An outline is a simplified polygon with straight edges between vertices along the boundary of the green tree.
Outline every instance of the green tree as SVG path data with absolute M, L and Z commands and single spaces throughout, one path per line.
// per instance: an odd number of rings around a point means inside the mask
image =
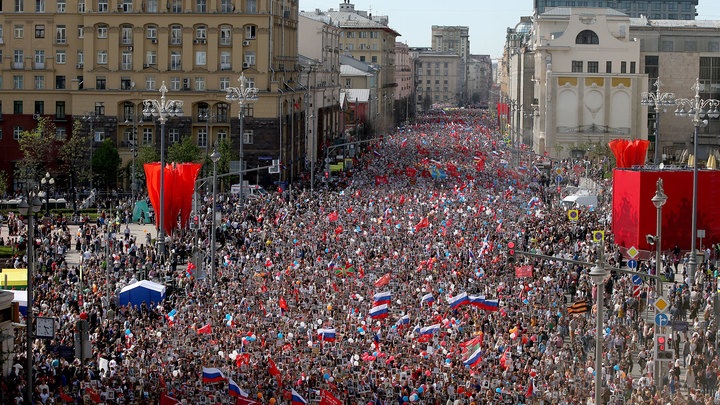
M 167 162 L 183 163 L 194 162 L 200 162 L 202 156 L 200 148 L 195 144 L 190 136 L 182 137 L 182 140 L 171 145 L 168 149 Z
M 7 193 L 9 181 L 8 180 L 8 176 L 7 172 L 3 171 L 0 171 L 0 196 L 4 196 Z
M 82 125 L 79 119 L 75 119 L 73 123 L 72 133 L 70 138 L 64 143 L 59 152 L 61 163 L 61 168 L 68 176 L 70 182 L 70 186 L 73 191 L 73 209 L 77 211 L 77 197 L 75 191 L 75 187 L 80 183 L 90 178 L 89 151 L 89 133 L 82 130 Z
M 23 157 L 18 162 L 16 168 L 16 175 L 20 181 L 26 182 L 30 181 L 38 182 L 48 169 L 48 164 L 54 160 L 55 127 L 53 123 L 43 116 L 38 121 L 37 125 L 32 131 L 24 131 L 20 134 L 19 145 Z
M 137 191 L 139 192 L 145 188 L 146 180 L 144 164 L 149 163 L 157 162 L 160 160 L 160 156 L 157 150 L 150 145 L 143 145 L 136 151 L 137 155 L 135 161 L 135 175 L 137 187 Z M 132 165 L 132 159 L 125 165 L 124 173 L 129 184 L 131 183 Z
M 105 139 L 100 147 L 93 155 L 92 162 L 93 172 L 100 176 L 107 190 L 109 191 L 110 187 L 115 186 L 121 161 L 118 151 L 114 143 L 111 139 Z

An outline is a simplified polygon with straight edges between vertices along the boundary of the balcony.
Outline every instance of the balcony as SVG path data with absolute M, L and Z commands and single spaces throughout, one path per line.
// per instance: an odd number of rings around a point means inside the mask
M 220 66 L 220 70 L 224 71 L 228 71 L 231 70 L 231 64 L 229 63 L 221 63 Z
M 181 70 L 181 63 L 171 63 L 170 66 L 169 70 L 173 71 L 177 71 Z
M 12 64 L 14 70 L 20 70 L 24 69 L 24 62 L 13 62 L 13 66 Z
M 34 62 L 34 67 L 32 67 L 36 70 L 44 70 L 45 68 L 45 62 Z

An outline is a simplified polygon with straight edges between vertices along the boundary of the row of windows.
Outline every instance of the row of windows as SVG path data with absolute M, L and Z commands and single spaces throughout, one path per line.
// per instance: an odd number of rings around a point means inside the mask
M 442 76 L 447 76 L 449 75 L 449 71 L 446 69 L 445 68 L 442 72 Z M 432 70 L 431 69 L 427 69 L 426 71 L 426 75 L 429 76 L 433 75 L 432 74 Z M 435 69 L 435 76 L 439 76 L 441 75 L 440 71 L 441 73 L 440 69 Z M 419 72 L 422 73 L 421 69 Z
M 572 61 L 571 71 L 577 73 L 587 72 L 588 73 L 599 73 L 599 61 L 587 61 L 587 71 L 584 70 L 584 61 Z M 636 61 L 631 61 L 629 65 L 630 67 L 629 73 L 627 70 L 628 65 L 626 61 L 620 61 L 620 71 L 619 73 L 624 74 L 628 73 L 632 74 L 636 73 Z M 613 65 L 612 61 L 606 61 L 605 68 L 605 73 L 617 73 L 619 72 L 613 72 Z
M 356 50 L 370 50 L 377 51 L 379 46 L 375 43 L 369 44 L 358 44 L 357 49 L 355 45 L 356 44 L 349 43 L 351 44 L 345 44 L 344 48 L 342 43 L 338 46 L 340 50 L 344 49 L 349 51 Z
M 159 13 L 165 7 L 169 13 L 183 13 L 183 0 L 169 0 L 165 2 L 157 0 L 142 0 L 140 10 L 136 9 L 133 0 L 119 0 L 117 6 L 117 11 L 131 13 L 132 12 Z M 220 0 L 219 10 L 209 10 L 207 0 L 194 0 L 194 13 L 204 13 L 213 12 L 230 13 L 235 11 L 235 7 L 232 0 Z M 109 0 L 94 0 L 95 12 L 105 13 L 110 11 L 110 4 Z M 257 13 L 257 0 L 244 0 L 245 7 L 243 12 L 251 14 Z M 34 12 L 39 13 L 45 13 L 47 0 L 34 0 Z M 55 0 L 56 7 L 55 13 L 63 13 L 67 12 L 67 4 L 66 0 Z M 13 0 L 15 12 L 25 12 L 25 0 Z M 83 13 L 88 12 L 86 0 L 78 0 L 77 13 Z M 2 5 L 0 1 L 0 11 L 2 11 Z
M 169 91 L 191 90 L 200 91 L 211 90 L 206 87 L 206 78 L 202 76 L 190 78 L 171 77 L 169 83 Z M 40 90 L 47 89 L 46 80 L 44 75 L 33 75 L 33 89 Z M 13 75 L 13 89 L 17 90 L 21 90 L 25 89 L 25 75 Z M 54 88 L 60 90 L 67 89 L 67 80 L 65 75 L 57 75 L 55 78 L 55 84 Z M 108 89 L 106 76 L 95 76 L 95 89 L 100 90 L 104 90 Z M 145 90 L 157 90 L 158 86 L 155 76 L 147 76 L 145 79 Z M 130 77 L 121 77 L 121 90 L 129 90 L 133 89 L 133 84 Z M 230 85 L 230 77 L 219 77 L 219 91 L 225 91 Z M 85 88 L 84 81 L 84 76 L 78 76 L 72 81 L 77 81 L 80 89 Z M 250 78 L 246 78 L 246 86 L 250 87 L 254 87 L 254 79 Z M 3 86 L 2 79 L 0 75 L 0 90 Z
M 379 32 L 377 31 L 340 31 L 340 38 L 373 38 L 375 39 L 379 37 Z
M 222 46 L 228 45 L 232 45 L 232 26 L 228 25 L 223 25 L 219 27 L 218 44 Z M 129 25 L 120 25 L 120 45 L 133 45 L 133 26 Z M 170 25 L 169 45 L 182 45 L 182 36 L 183 26 L 179 25 Z M 207 37 L 208 27 L 205 25 L 198 25 L 194 27 L 194 43 L 203 44 L 207 43 Z M 56 25 L 55 30 L 55 44 L 67 44 L 67 27 L 64 25 Z M 157 42 L 158 25 L 149 25 L 145 27 L 145 38 L 150 39 L 153 44 Z M 109 26 L 105 24 L 96 25 L 96 35 L 98 39 L 108 39 Z M 13 36 L 17 39 L 21 39 L 25 37 L 25 24 L 13 24 Z M 246 25 L 244 39 L 249 40 L 256 39 L 257 26 L 253 25 Z M 34 24 L 34 38 L 45 38 L 46 34 L 45 24 Z M 80 39 L 84 38 L 84 25 L 77 25 L 77 34 Z M 3 26 L 0 23 L 0 39 L 2 39 Z
M 448 68 L 450 63 L 446 62 L 434 62 L 434 67 L 436 68 L 440 68 L 442 63 L 442 64 L 444 68 Z M 433 64 L 433 62 L 426 62 L 426 67 L 432 68 Z M 424 67 L 423 66 L 423 62 L 418 60 L 417 65 L 420 68 Z
M 119 70 L 133 70 L 133 51 L 122 50 L 119 66 Z M 182 70 L 182 51 L 171 51 L 168 67 L 169 70 Z M 24 50 L 17 49 L 13 51 L 13 62 L 12 69 L 19 70 L 25 68 L 25 55 Z M 41 70 L 45 69 L 46 54 L 44 50 L 34 50 L 33 68 L 37 70 Z M 232 70 L 231 51 L 221 51 L 219 57 L 219 70 Z M 146 50 L 143 68 L 157 67 L 157 51 L 153 50 Z M 199 67 L 208 66 L 207 51 L 194 51 L 194 66 Z M 252 51 L 246 51 L 243 56 L 243 68 L 248 68 L 256 65 L 256 53 Z M 99 65 L 108 65 L 108 50 L 98 50 L 96 53 L 96 63 Z M 55 50 L 55 63 L 61 65 L 67 63 L 67 54 L 65 50 Z M 84 51 L 78 50 L 76 54 L 76 67 L 82 68 L 85 62 Z M 0 50 L 0 58 L 2 58 L 2 50 Z

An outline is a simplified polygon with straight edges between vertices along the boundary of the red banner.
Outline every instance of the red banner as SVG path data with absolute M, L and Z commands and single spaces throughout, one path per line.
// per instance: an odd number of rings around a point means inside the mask
M 525 265 L 527 266 L 518 267 L 515 269 L 516 273 L 516 277 L 520 278 L 525 277 L 532 277 L 533 273 L 533 266 L 531 265 Z
M 164 207 L 163 228 L 167 234 L 171 234 L 178 226 L 177 216 L 181 215 L 180 227 L 186 228 L 188 224 L 191 210 L 192 198 L 196 178 L 201 168 L 201 164 L 189 163 L 166 165 L 164 172 L 164 182 L 163 186 L 164 194 L 163 209 Z M 160 227 L 160 180 L 161 174 L 160 163 L 144 164 L 148 191 L 151 203 L 155 212 L 156 222 L 156 227 Z
M 322 391 L 321 389 L 321 399 L 319 404 L 322 405 L 342 405 L 342 401 L 333 396 L 329 391 L 323 389 Z

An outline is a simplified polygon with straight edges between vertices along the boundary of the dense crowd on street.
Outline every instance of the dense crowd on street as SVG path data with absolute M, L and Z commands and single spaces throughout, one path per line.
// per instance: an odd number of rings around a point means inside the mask
M 133 207 L 130 201 L 113 201 L 94 221 L 84 216 L 76 233 L 63 216 L 39 223 L 35 235 L 37 260 L 34 298 L 36 315 L 56 317 L 56 339 L 35 341 L 34 403 L 68 403 L 157 404 L 162 396 L 188 404 L 236 403 L 228 388 L 232 379 L 248 398 L 264 404 L 289 404 L 292 391 L 309 401 L 318 401 L 323 389 L 347 404 L 585 404 L 593 396 L 595 372 L 602 372 L 604 403 L 664 404 L 669 403 L 720 404 L 715 326 L 712 304 L 716 289 L 714 267 L 701 266 L 694 281 L 685 272 L 683 251 L 667 251 L 663 274 L 684 281 L 664 283 L 673 319 L 688 321 L 688 331 L 671 334 L 675 355 L 658 389 L 653 377 L 653 325 L 648 314 L 657 292 L 646 282 L 636 297 L 629 277 L 615 272 L 599 293 L 588 275 L 589 268 L 556 260 L 532 259 L 516 252 L 522 251 L 594 263 L 601 251 L 611 266 L 620 267 L 625 258 L 613 245 L 610 218 L 611 181 L 605 179 L 610 161 L 597 158 L 587 165 L 555 160 L 550 173 L 540 163 L 550 158 L 510 149 L 499 132 L 496 117 L 481 109 L 434 114 L 388 135 L 355 159 L 352 170 L 340 174 L 342 187 L 328 188 L 326 184 L 289 191 L 274 191 L 241 204 L 235 195 L 222 194 L 214 201 L 203 193 L 200 230 L 175 231 L 167 247 L 168 257 L 163 261 L 150 234 L 140 239 L 129 233 Z M 598 207 L 580 207 L 577 221 L 571 221 L 561 199 L 565 185 L 574 185 L 580 176 L 591 176 L 602 190 Z M 25 381 L 24 330 L 17 328 L 13 371 L 0 382 L 1 403 L 22 403 Z M 166 299 L 133 307 L 117 305 L 119 289 L 144 278 L 169 286 Z M 219 210 L 216 284 L 211 286 L 209 261 L 193 263 L 193 246 L 206 256 L 209 252 L 212 204 Z M 72 347 L 78 320 L 88 320 L 93 355 L 82 363 L 56 348 Z M 23 252 L 27 228 L 16 212 L 6 221 L 11 237 L 7 242 Z M 605 329 L 596 331 L 594 302 L 597 293 L 605 294 Z M 215 383 L 203 383 L 202 367 L 221 370 L 225 379 Z M 595 338 L 603 339 L 602 370 L 594 370 Z M 587 313 L 570 314 L 567 307 L 585 298 L 591 307 Z M 68 251 L 80 251 L 82 263 L 69 265 L 65 259 Z M 107 230 L 117 233 L 118 242 L 107 248 L 103 243 Z M 654 263 L 648 260 L 639 270 L 655 274 Z M 24 268 L 29 258 L 18 256 L 14 267 Z M 604 243 L 596 242 L 595 231 L 604 231 Z M 564 185 L 550 180 L 560 174 Z

